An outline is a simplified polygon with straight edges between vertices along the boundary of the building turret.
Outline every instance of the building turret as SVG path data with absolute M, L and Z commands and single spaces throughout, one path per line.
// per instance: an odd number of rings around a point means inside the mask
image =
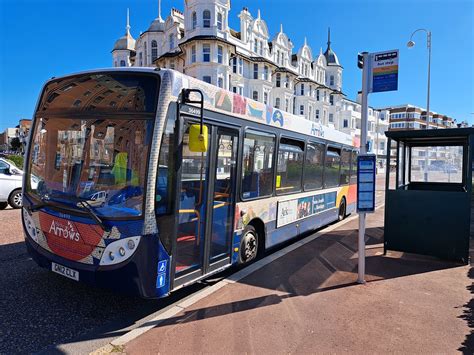
M 126 32 L 124 36 L 120 37 L 115 43 L 112 51 L 113 61 L 113 66 L 117 67 L 120 66 L 132 66 L 132 58 L 135 54 L 135 39 L 131 36 L 130 32 L 129 11 L 127 8 Z

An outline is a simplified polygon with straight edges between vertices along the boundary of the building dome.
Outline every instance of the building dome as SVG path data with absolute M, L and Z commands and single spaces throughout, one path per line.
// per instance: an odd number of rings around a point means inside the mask
M 126 33 L 126 34 L 117 40 L 114 45 L 113 50 L 134 50 L 135 48 L 135 39 L 129 34 L 131 33 Z
M 148 32 L 164 32 L 165 26 L 165 21 L 160 17 L 162 16 L 159 16 L 153 20 L 147 31 Z
M 330 44 L 331 46 L 330 35 L 330 29 L 328 29 L 328 37 L 327 48 L 324 54 L 324 57 L 325 55 L 327 65 L 336 65 L 340 66 L 340 64 L 337 56 L 335 52 L 331 49 Z

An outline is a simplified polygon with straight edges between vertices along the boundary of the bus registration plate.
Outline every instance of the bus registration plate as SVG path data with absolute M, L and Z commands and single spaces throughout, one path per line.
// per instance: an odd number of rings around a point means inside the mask
M 79 272 L 59 264 L 52 262 L 51 267 L 52 271 L 56 273 L 79 282 Z

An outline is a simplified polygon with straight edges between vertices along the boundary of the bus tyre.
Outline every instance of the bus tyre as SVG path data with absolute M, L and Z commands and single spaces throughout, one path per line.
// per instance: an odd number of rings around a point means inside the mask
M 10 205 L 12 208 L 17 209 L 22 207 L 22 192 L 20 189 L 16 189 L 18 190 L 15 190 L 10 194 L 9 201 L 8 201 Z
M 241 240 L 240 244 L 239 257 L 239 264 L 246 264 L 256 259 L 258 251 L 258 234 L 253 226 L 248 225 L 244 230 Z
M 8 205 L 8 202 L 0 202 L 0 210 L 4 210 Z
M 338 221 L 342 221 L 346 216 L 346 202 L 345 198 L 342 198 L 339 206 L 338 219 Z

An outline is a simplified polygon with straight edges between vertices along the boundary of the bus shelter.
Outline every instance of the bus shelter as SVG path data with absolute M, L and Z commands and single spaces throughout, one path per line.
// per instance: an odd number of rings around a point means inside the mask
M 471 227 L 473 199 L 472 163 L 474 150 L 474 128 L 455 129 L 391 131 L 385 132 L 388 139 L 386 180 L 385 229 L 384 251 L 391 250 L 421 254 L 467 263 L 469 255 L 469 242 L 472 235 Z

